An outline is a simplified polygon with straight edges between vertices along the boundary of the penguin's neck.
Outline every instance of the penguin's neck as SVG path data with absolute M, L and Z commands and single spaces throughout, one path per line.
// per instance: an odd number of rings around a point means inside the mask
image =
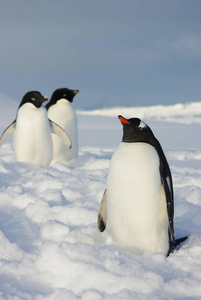
M 69 105 L 72 103 L 70 101 L 64 98 L 62 98 L 55 103 L 60 104 L 64 104 Z

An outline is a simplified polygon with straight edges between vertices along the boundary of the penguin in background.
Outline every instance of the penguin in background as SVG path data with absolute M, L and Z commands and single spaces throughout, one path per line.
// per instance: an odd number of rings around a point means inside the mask
M 42 106 L 43 102 L 48 100 L 48 98 L 41 95 L 41 93 L 37 91 L 31 91 L 25 94 L 18 108 L 17 113 L 16 119 L 6 128 L 2 135 L 0 139 L 0 147 L 8 136 L 13 133 L 13 148 L 15 155 L 16 160 L 22 162 L 26 162 L 35 164 L 41 167 L 47 166 L 51 161 L 53 153 L 53 149 L 52 138 L 51 133 L 57 134 L 68 146 L 70 149 L 71 145 L 71 140 L 63 129 L 55 123 L 48 119 L 46 109 Z
M 173 186 L 171 172 L 166 158 L 160 144 L 147 124 L 137 118 L 127 119 L 120 115 L 119 119 L 123 126 L 123 136 L 122 141 L 113 155 L 111 160 L 107 182 L 107 187 L 103 195 L 98 214 L 98 227 L 100 232 L 104 231 L 108 222 L 112 234 L 120 250 L 132 253 L 135 255 L 143 255 L 144 252 L 159 253 L 163 254 L 167 256 L 175 249 L 175 247 L 187 239 L 186 236 L 175 241 L 174 228 L 174 203 Z
M 58 124 L 68 133 L 70 138 L 72 142 L 72 149 L 67 148 L 65 144 L 59 139 L 55 136 L 53 136 L 53 154 L 52 163 L 57 162 L 65 163 L 74 158 L 78 157 L 78 138 L 77 119 L 76 114 L 71 104 L 76 94 L 79 93 L 79 90 L 71 90 L 67 88 L 61 88 L 54 91 L 49 102 L 46 106 L 46 108 L 48 111 L 48 117 L 54 122 Z

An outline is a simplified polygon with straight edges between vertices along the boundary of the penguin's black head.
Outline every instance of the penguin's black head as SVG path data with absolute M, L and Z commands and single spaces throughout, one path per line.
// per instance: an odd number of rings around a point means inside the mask
M 26 93 L 23 98 L 20 104 L 18 109 L 23 105 L 27 103 L 31 103 L 32 104 L 36 107 L 38 108 L 41 107 L 41 106 L 43 102 L 48 100 L 48 98 L 44 96 L 42 96 L 40 92 L 36 91 L 31 91 L 27 93 Z
M 65 99 L 69 101 L 69 102 L 73 102 L 73 99 L 76 94 L 79 93 L 79 90 L 71 90 L 67 88 L 62 88 L 55 90 L 53 93 L 49 102 L 46 106 L 47 109 L 52 105 L 56 103 L 58 101 L 62 99 Z
M 147 124 L 142 121 L 138 118 L 135 118 L 127 119 L 120 115 L 118 117 L 121 122 L 123 126 L 123 135 L 122 142 L 132 143 L 133 142 L 146 142 L 151 144 L 152 142 L 155 138 L 152 131 L 151 130 Z

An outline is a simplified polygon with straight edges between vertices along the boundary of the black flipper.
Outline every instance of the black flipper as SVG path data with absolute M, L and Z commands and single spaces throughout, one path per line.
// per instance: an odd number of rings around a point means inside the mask
M 174 228 L 174 200 L 173 185 L 171 172 L 167 160 L 160 144 L 158 140 L 154 139 L 152 142 L 152 144 L 155 148 L 157 151 L 160 161 L 160 168 L 161 182 L 164 188 L 166 199 L 166 204 L 168 217 L 169 229 L 169 244 L 170 246 L 171 242 L 175 243 Z

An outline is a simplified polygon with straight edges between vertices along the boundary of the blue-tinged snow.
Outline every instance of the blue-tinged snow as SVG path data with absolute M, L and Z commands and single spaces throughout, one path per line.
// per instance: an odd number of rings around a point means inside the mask
M 54 300 L 79 299 L 95 300 L 124 299 L 201 299 L 201 134 L 201 102 L 168 106 L 117 108 L 94 111 L 78 111 L 79 139 L 80 148 L 79 157 L 65 164 L 58 163 L 44 168 L 38 168 L 33 165 L 15 161 L 10 138 L 0 149 L 0 299 Z M 129 119 L 129 117 L 140 117 L 150 126 L 163 147 L 172 171 L 175 195 L 175 230 L 177 238 L 189 234 L 189 239 L 177 250 L 167 258 L 162 255 L 154 255 L 147 253 L 140 257 L 119 251 L 109 231 L 99 232 L 97 226 L 97 216 L 100 203 L 106 183 L 110 160 L 122 137 L 122 126 L 117 117 L 118 113 Z M 18 104 L 8 99 L 5 106 L 4 97 L 0 96 L 0 134 L 14 120 Z

